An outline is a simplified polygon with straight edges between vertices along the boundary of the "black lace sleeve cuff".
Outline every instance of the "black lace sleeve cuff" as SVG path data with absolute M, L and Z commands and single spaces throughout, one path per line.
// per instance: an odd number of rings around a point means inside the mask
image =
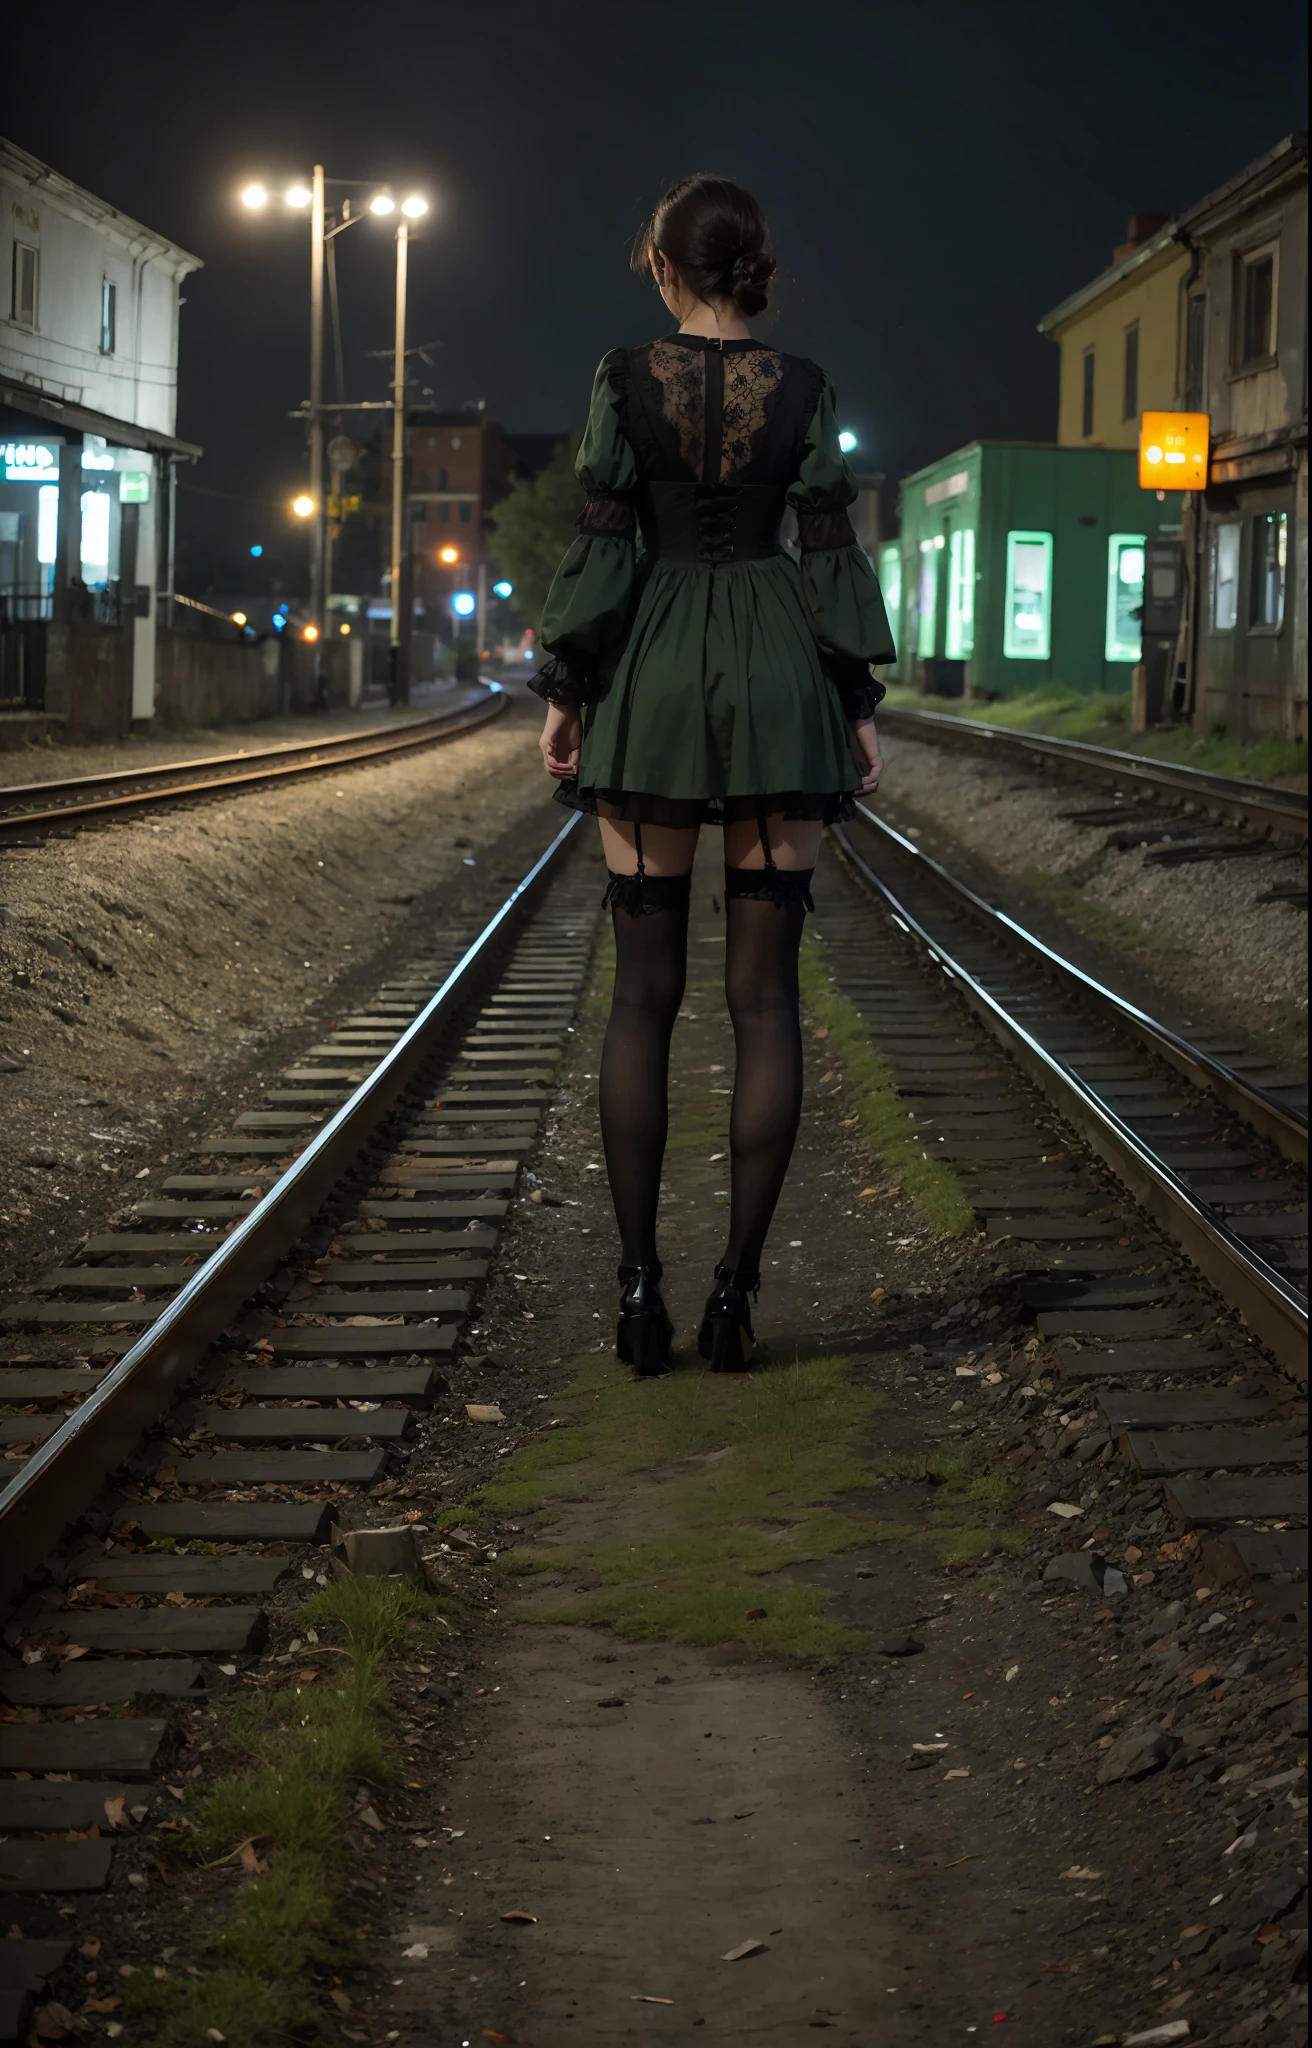
M 605 684 L 597 675 L 581 670 L 565 655 L 551 655 L 529 680 L 529 688 L 547 703 L 576 709 L 599 700 L 605 693 Z
M 599 493 L 590 496 L 576 522 L 577 532 L 586 537 L 607 537 L 630 541 L 636 539 L 636 516 L 631 498 Z
M 856 536 L 846 509 L 837 507 L 826 510 L 813 512 L 798 512 L 798 543 L 800 552 L 805 553 L 840 549 L 856 545 Z
M 838 691 L 844 714 L 848 719 L 862 719 L 872 717 L 887 693 L 885 685 L 872 676 L 868 663 L 831 661 L 829 666 Z

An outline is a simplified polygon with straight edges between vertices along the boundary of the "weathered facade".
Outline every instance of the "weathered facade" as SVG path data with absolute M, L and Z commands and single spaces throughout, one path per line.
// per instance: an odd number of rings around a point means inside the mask
M 1040 320 L 1040 331 L 1058 344 L 1061 354 L 1057 441 L 1063 447 L 1137 449 L 1140 412 L 1173 407 L 1180 380 L 1180 309 L 1182 284 L 1190 261 L 1171 224 L 1159 214 L 1132 216 L 1126 243 L 1114 251 L 1111 267 Z
M 1307 137 L 1292 135 L 1178 218 L 1174 232 L 1191 257 L 1186 290 L 1182 407 L 1210 414 L 1211 450 L 1208 488 L 1186 505 L 1185 540 L 1191 598 L 1178 652 L 1187 701 L 1197 724 L 1236 732 L 1306 740 L 1308 688 Z
M 175 438 L 180 287 L 199 259 L 120 213 L 11 143 L 0 141 L 0 292 L 0 435 L 0 711 L 15 721 L 43 715 L 78 739 L 116 735 L 153 715 L 156 684 L 156 603 L 167 516 L 167 464 L 201 452 Z

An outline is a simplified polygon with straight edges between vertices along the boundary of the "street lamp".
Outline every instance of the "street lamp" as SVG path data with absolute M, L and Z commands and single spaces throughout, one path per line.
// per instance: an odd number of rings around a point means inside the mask
M 317 508 L 315 499 L 307 493 L 300 493 L 291 502 L 291 510 L 299 518 L 305 519 L 313 516 Z
M 364 215 L 352 212 L 349 198 L 343 201 L 341 218 L 328 229 L 325 218 L 325 184 L 361 187 L 371 180 L 326 180 L 323 165 L 315 165 L 311 182 L 295 181 L 283 192 L 284 205 L 296 212 L 309 208 L 311 239 L 311 336 L 309 417 L 311 495 L 306 494 L 293 505 L 299 517 L 314 519 L 311 559 L 311 617 L 316 631 L 305 638 L 320 640 L 326 623 L 328 546 L 326 495 L 323 491 L 324 446 L 323 349 L 325 251 L 329 242 Z M 396 335 L 393 401 L 392 661 L 396 686 L 407 696 L 402 676 L 399 611 L 404 462 L 404 382 L 406 287 L 409 223 L 427 213 L 430 203 L 419 193 L 411 193 L 399 204 L 402 217 L 397 226 Z M 366 210 L 376 218 L 386 218 L 397 212 L 397 201 L 387 188 L 375 186 Z M 270 197 L 269 187 L 255 179 L 240 190 L 241 203 L 254 212 L 266 208 Z
M 854 432 L 845 429 L 839 432 L 838 441 L 840 450 L 846 455 L 852 452 L 858 447 L 858 438 Z

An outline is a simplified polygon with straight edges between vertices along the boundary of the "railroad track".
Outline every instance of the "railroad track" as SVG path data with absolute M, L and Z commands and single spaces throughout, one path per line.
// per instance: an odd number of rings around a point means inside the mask
M 251 789 L 391 758 L 458 737 L 504 713 L 511 699 L 498 683 L 475 684 L 441 713 L 325 740 L 303 742 L 239 755 L 231 754 L 85 777 L 0 788 L 0 846 L 25 834 L 108 821 L 137 810 Z
M 70 1953 L 60 1902 L 107 1887 L 115 1854 L 138 1868 L 136 1844 L 106 1830 L 106 1802 L 125 1802 L 147 1829 L 169 1809 L 159 1777 L 172 1717 L 221 1691 L 266 1635 L 264 1603 L 288 1578 L 323 1576 L 328 1542 L 356 1496 L 404 1461 L 418 1421 L 440 1393 L 546 1103 L 588 966 L 597 911 L 595 877 L 568 862 L 574 818 L 477 933 L 450 932 L 303 1055 L 260 1109 L 239 1114 L 231 1131 L 196 1143 L 197 1172 L 174 1175 L 136 1204 L 131 1227 L 90 1237 L 30 1297 L 0 1307 L 8 1336 L 0 1368 L 0 1601 L 7 1611 L 0 1662 L 0 1888 L 24 1935 L 0 1945 L 0 2041 L 25 2040 L 31 2001 Z
M 925 1143 L 964 1175 L 967 1194 L 992 1238 L 1008 1241 L 1021 1260 L 1024 1305 L 1042 1336 L 1057 1340 L 1070 1393 L 1096 1388 L 1101 1419 L 1084 1452 L 1124 1459 L 1138 1479 L 1160 1481 L 1178 1528 L 1199 1531 L 1210 1581 L 1245 1581 L 1279 1618 L 1306 1610 L 1306 1406 L 1307 1310 L 1306 1087 L 1299 1076 L 1267 1067 L 1231 1043 L 1190 1045 L 1056 955 L 861 806 L 857 821 L 833 835 L 850 887 L 822 906 L 818 922 L 838 984 L 862 1012 Z
M 1113 844 L 1149 847 L 1148 859 L 1167 864 L 1233 857 L 1256 850 L 1254 841 L 1272 839 L 1292 848 L 1306 844 L 1308 829 L 1307 794 L 1085 743 L 993 726 L 947 714 L 887 706 L 880 707 L 879 726 L 893 734 L 1020 763 L 1073 780 L 1111 785 L 1115 802 L 1067 814 L 1073 821 L 1114 833 Z M 1214 823 L 1237 828 L 1242 836 L 1217 840 Z M 1182 830 L 1176 814 L 1184 810 L 1198 821 Z M 1290 892 L 1289 900 L 1306 905 L 1306 888 Z

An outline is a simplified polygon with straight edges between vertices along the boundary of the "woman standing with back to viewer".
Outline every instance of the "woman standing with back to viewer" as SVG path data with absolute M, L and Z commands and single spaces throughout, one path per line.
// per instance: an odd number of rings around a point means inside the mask
M 745 1369 L 755 1347 L 748 1298 L 758 1290 L 761 1255 L 796 1137 L 803 1091 L 797 955 L 823 826 L 850 814 L 854 792 L 873 792 L 883 769 L 872 713 L 884 693 L 869 667 L 894 657 L 878 582 L 847 517 L 857 489 L 839 446 L 833 388 L 817 365 L 754 340 L 747 321 L 765 309 L 776 266 L 762 209 L 735 181 L 699 174 L 672 187 L 636 240 L 633 266 L 650 270 L 679 331 L 651 345 L 611 351 L 600 364 L 576 469 L 589 498 L 544 607 L 540 641 L 550 655 L 533 682 L 550 706 L 540 746 L 563 803 L 599 816 L 617 944 L 614 995 L 600 1069 L 600 1109 L 606 1161 L 621 1243 L 618 1355 L 643 1377 L 665 1371 L 674 1331 L 661 1297 L 656 1221 L 667 1126 L 668 1050 L 685 983 L 691 872 L 700 825 L 721 824 L 725 835 L 726 988 L 737 1053 L 730 1127 L 730 1237 L 699 1329 L 698 1348 L 718 1372 Z M 798 515 L 798 558 L 783 550 L 778 533 L 787 506 Z

